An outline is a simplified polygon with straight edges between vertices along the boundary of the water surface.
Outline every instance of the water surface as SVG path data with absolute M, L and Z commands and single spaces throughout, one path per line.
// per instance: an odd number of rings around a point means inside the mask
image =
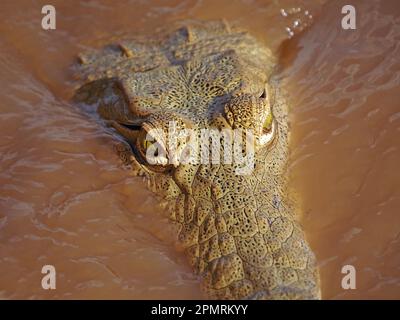
M 1 1 L 0 8 L 0 268 L 0 298 L 66 298 L 201 299 L 198 279 L 193 275 L 183 255 L 175 250 L 168 236 L 168 226 L 155 200 L 140 179 L 130 176 L 111 149 L 115 138 L 69 102 L 74 89 L 70 67 L 79 52 L 127 34 L 148 33 L 175 20 L 224 18 L 248 29 L 280 55 L 281 66 L 277 76 L 290 95 L 292 131 L 291 160 L 292 184 L 299 195 L 304 214 L 302 220 L 307 236 L 320 264 L 323 299 L 400 298 L 400 170 L 399 132 L 400 126 L 400 6 L 397 1 L 352 1 L 357 10 L 357 30 L 342 30 L 340 26 L 342 1 L 244 1 L 52 1 L 57 11 L 57 30 L 41 30 L 41 8 L 47 1 Z M 57 272 L 57 290 L 46 291 L 41 288 L 41 267 L 46 264 L 55 265 Z M 357 290 L 341 289 L 341 267 L 347 264 L 355 265 L 357 272 Z

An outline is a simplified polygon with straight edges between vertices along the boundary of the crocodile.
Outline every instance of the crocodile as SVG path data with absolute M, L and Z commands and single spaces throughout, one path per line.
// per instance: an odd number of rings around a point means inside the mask
M 248 32 L 223 21 L 190 21 L 159 31 L 152 36 L 139 36 L 116 41 L 112 44 L 90 50 L 79 55 L 75 68 L 80 87 L 75 91 L 74 100 L 99 115 L 100 121 L 111 128 L 120 141 L 115 148 L 121 159 L 135 175 L 147 177 L 148 186 L 158 197 L 173 226 L 177 242 L 188 258 L 188 262 L 200 280 L 202 290 L 208 299 L 320 299 L 319 275 L 315 256 L 307 242 L 298 217 L 300 209 L 288 190 L 288 153 L 289 133 L 288 107 L 286 95 L 273 76 L 278 61 L 271 50 Z M 250 170 L 246 173 L 239 173 L 240 161 L 219 161 L 211 156 L 211 161 L 187 161 L 188 148 L 192 140 L 187 137 L 179 140 L 173 153 L 167 147 L 167 134 L 171 121 L 180 131 L 191 130 L 198 138 L 202 129 L 210 129 L 211 133 L 200 141 L 205 145 L 224 129 L 251 131 L 253 139 L 246 140 L 243 133 L 237 134 L 244 139 L 237 149 L 244 156 L 244 146 L 253 145 L 254 155 Z M 227 149 L 231 140 L 220 136 L 219 142 L 204 153 Z M 157 149 L 154 158 L 149 157 L 149 148 Z

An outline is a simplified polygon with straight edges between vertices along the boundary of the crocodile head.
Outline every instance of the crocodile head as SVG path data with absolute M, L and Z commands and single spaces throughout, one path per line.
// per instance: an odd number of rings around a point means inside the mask
M 98 113 L 125 141 L 116 148 L 120 157 L 138 175 L 146 176 L 151 190 L 162 199 L 170 218 L 177 228 L 177 240 L 185 252 L 194 271 L 201 276 L 203 289 L 209 298 L 230 299 L 315 299 L 320 297 L 318 275 L 314 256 L 307 243 L 296 217 L 296 208 L 287 197 L 288 117 L 288 108 L 279 88 L 270 78 L 275 62 L 272 52 L 247 33 L 232 29 L 225 22 L 207 22 L 183 26 L 168 34 L 157 35 L 152 38 L 129 40 L 80 56 L 79 76 L 87 81 L 76 91 L 75 100 L 86 105 L 95 106 Z

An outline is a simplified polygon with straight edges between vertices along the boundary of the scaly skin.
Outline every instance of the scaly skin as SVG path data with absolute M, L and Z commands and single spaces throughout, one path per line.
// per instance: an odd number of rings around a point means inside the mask
M 288 108 L 279 89 L 270 78 L 276 61 L 270 51 L 247 33 L 232 29 L 224 22 L 198 22 L 178 28 L 170 34 L 158 34 L 154 38 L 129 40 L 80 56 L 79 77 L 87 82 L 76 92 L 75 101 L 97 107 L 99 115 L 127 141 L 117 146 L 117 151 L 125 163 L 130 165 L 135 174 L 147 176 L 150 189 L 163 199 L 163 203 L 177 229 L 177 240 L 184 249 L 195 272 L 201 276 L 203 290 L 209 298 L 228 299 L 320 299 L 318 272 L 314 256 L 296 219 L 296 208 L 287 196 L 286 164 L 288 155 Z M 248 175 L 237 175 L 238 164 L 205 164 L 149 165 L 141 155 L 142 137 L 140 132 L 149 127 L 167 129 L 169 120 L 177 121 L 179 129 L 190 128 L 198 132 L 202 128 L 240 128 L 253 130 L 257 139 L 254 170 Z M 275 132 L 263 125 L 272 109 Z M 260 142 L 266 133 L 271 133 L 267 142 Z M 161 133 L 155 140 L 163 139 Z

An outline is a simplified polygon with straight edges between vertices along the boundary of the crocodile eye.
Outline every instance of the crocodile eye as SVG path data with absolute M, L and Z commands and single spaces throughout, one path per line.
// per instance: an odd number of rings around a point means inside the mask
M 270 144 L 268 143 L 272 142 L 276 134 L 276 123 L 273 116 L 272 112 L 270 111 L 265 120 L 263 126 L 261 135 L 259 141 L 260 144 L 263 145 Z
M 154 171 L 159 171 L 168 165 L 168 160 L 167 153 L 162 142 L 155 137 L 160 137 L 160 133 L 155 129 L 148 131 L 142 128 L 139 134 L 136 145 L 141 157 L 151 169 L 158 169 Z
M 143 150 L 147 152 L 150 148 L 155 148 L 154 155 L 154 156 L 158 156 L 158 149 L 156 144 L 157 142 L 155 141 L 151 141 L 146 139 L 146 138 L 142 141 L 143 149 Z
M 269 113 L 263 125 L 263 133 L 267 133 L 271 131 L 273 123 L 273 116 L 272 112 L 269 112 Z

